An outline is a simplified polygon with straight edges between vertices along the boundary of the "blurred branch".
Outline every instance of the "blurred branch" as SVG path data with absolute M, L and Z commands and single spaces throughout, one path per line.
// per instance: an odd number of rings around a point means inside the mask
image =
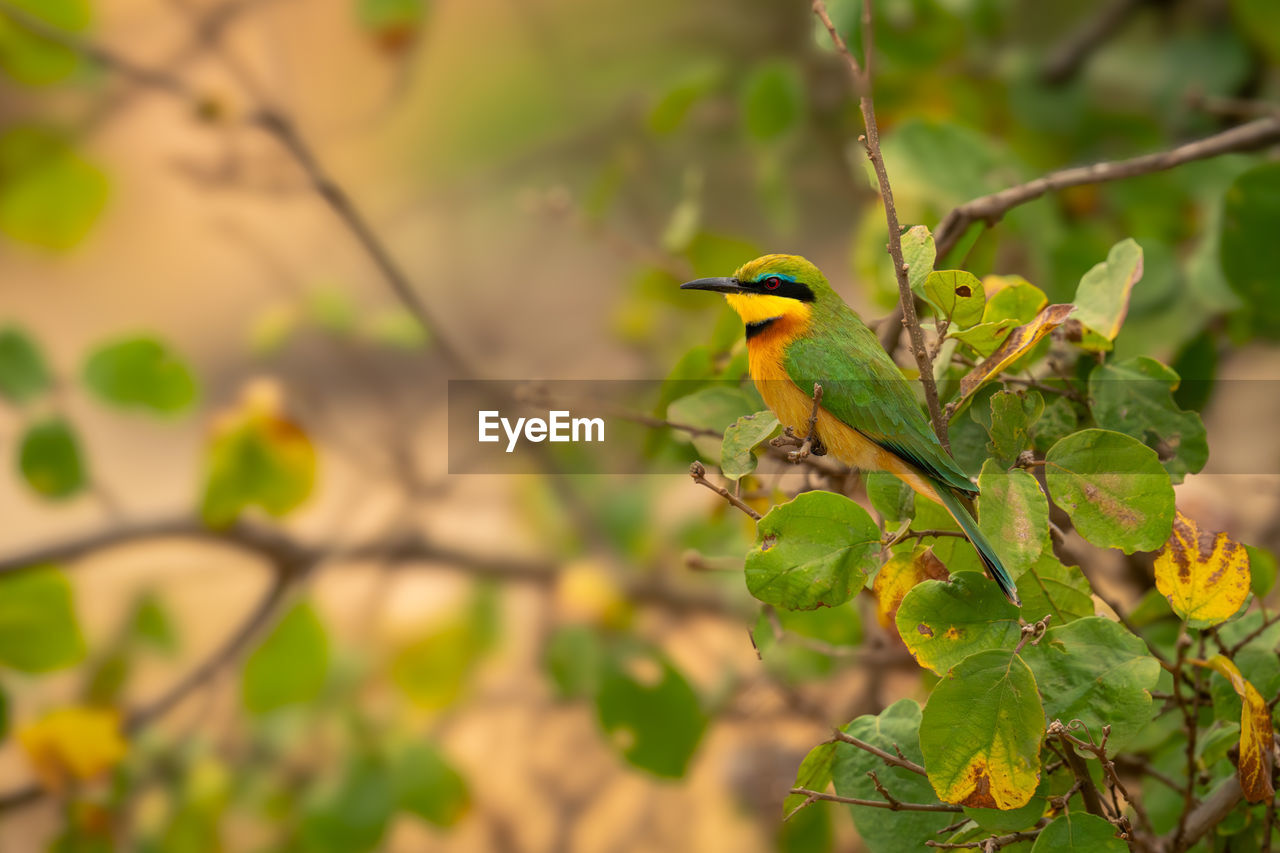
M 1169 150 L 1118 161 L 1103 162 L 1056 171 L 1026 183 L 971 200 L 951 210 L 934 232 L 937 257 L 944 258 L 974 222 L 997 223 L 1009 210 L 1052 192 L 1079 185 L 1103 183 L 1171 169 L 1183 164 L 1228 153 L 1254 150 L 1280 142 L 1280 116 L 1269 116 Z
M 1172 831 L 1163 838 L 1163 849 L 1172 853 L 1179 853 L 1193 845 L 1228 816 L 1244 796 L 1236 775 L 1231 775 L 1203 801 L 1186 815 L 1182 826 Z
M 934 432 L 942 444 L 949 450 L 946 420 L 942 412 L 933 375 L 932 364 L 915 309 L 915 301 L 908 277 L 908 267 L 903 257 L 900 227 L 889 178 L 882 157 L 872 91 L 874 47 L 873 15 L 870 0 L 864 0 L 862 11 L 863 62 L 861 66 L 831 20 L 824 0 L 812 0 L 812 10 L 827 29 L 832 42 L 846 64 L 850 78 L 859 97 L 859 104 L 866 132 L 860 139 L 873 166 L 883 202 L 888 232 L 888 251 L 892 259 L 899 290 L 901 322 L 907 329 Z M 894 322 L 891 317 L 888 323 L 891 328 Z
M 1067 35 L 1059 45 L 1051 51 L 1041 70 L 1040 76 L 1046 84 L 1059 85 L 1071 79 L 1080 69 L 1091 55 L 1107 41 L 1121 30 L 1135 12 L 1152 0 L 1108 0 L 1095 14 L 1084 21 Z
M 354 238 L 398 300 L 432 336 L 439 351 L 455 368 L 468 375 L 479 375 L 443 334 L 445 326 L 437 321 L 426 304 L 416 292 L 408 276 L 399 265 L 346 191 L 321 164 L 312 147 L 289 117 L 276 108 L 259 102 L 243 119 L 244 124 L 260 129 L 276 140 L 302 170 L 315 193 L 322 199 Z M 49 24 L 7 0 L 0 0 L 0 14 L 26 31 L 77 53 L 87 59 L 129 79 L 141 87 L 164 93 L 188 104 L 199 114 L 207 112 L 212 100 L 208 95 L 195 89 L 174 72 L 142 65 L 111 49 L 74 35 Z M 221 31 L 214 28 L 205 34 L 216 37 Z

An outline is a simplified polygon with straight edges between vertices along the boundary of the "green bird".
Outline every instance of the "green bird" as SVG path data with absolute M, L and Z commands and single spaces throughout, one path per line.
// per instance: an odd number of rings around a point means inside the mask
M 1015 583 L 977 524 L 971 505 L 978 491 L 933 433 L 906 379 L 859 316 L 841 300 L 815 265 L 798 255 L 772 254 L 747 262 L 730 277 L 704 278 L 682 284 L 681 288 L 720 292 L 745 323 L 750 374 L 765 402 L 783 424 L 791 426 L 795 435 L 805 439 L 814 406 L 812 390 L 817 383 L 823 387 L 814 436 L 828 452 L 856 469 L 888 471 L 908 484 L 915 492 L 941 504 L 955 520 L 1008 600 L 1020 606 Z

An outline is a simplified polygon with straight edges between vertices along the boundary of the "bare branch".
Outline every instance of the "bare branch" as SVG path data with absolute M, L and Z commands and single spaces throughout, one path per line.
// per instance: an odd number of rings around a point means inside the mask
M 951 210 L 944 218 L 934 233 L 937 255 L 940 259 L 949 252 L 972 224 L 979 221 L 994 224 L 1010 210 L 1048 193 L 1074 186 L 1108 182 L 1170 169 L 1183 164 L 1232 152 L 1255 150 L 1280 142 L 1280 117 L 1269 116 L 1169 150 L 1114 162 L 1105 162 L 1053 172 L 1026 183 L 974 199 Z
M 824 801 L 900 811 L 943 812 L 962 812 L 961 806 L 941 803 L 925 804 L 896 801 L 892 803 L 886 801 L 845 797 L 800 787 L 790 789 L 791 794 L 805 795 L 808 799 L 806 804 L 816 801 Z
M 902 756 L 890 753 L 841 730 L 837 729 L 834 733 L 834 738 L 838 741 L 849 744 L 880 758 L 888 765 L 899 767 L 922 776 L 927 775 L 924 767 Z
M 690 475 L 694 482 L 707 488 L 723 497 L 729 504 L 740 510 L 757 522 L 762 518 L 761 514 L 724 488 L 713 483 L 706 479 L 706 468 L 701 462 L 693 462 L 690 467 Z

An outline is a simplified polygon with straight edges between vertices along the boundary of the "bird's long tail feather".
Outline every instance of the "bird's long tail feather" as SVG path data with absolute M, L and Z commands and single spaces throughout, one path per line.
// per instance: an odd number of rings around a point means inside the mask
M 979 528 L 975 518 L 966 501 L 949 488 L 940 485 L 935 487 L 935 491 L 940 501 L 956 521 L 966 536 L 973 545 L 993 578 L 1006 597 L 1016 606 L 1021 606 L 1015 583 L 1003 565 L 991 544 Z

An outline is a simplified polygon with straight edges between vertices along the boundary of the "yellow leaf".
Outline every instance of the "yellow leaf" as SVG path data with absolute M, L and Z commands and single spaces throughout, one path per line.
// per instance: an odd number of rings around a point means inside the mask
M 1051 331 L 1061 325 L 1076 307 L 1070 304 L 1054 304 L 1046 307 L 1031 321 L 1013 330 L 998 349 L 962 379 L 960 385 L 961 399 L 967 398 L 983 384 L 994 377 L 1028 351 Z
M 626 598 L 615 579 L 599 564 L 589 561 L 580 561 L 567 565 L 559 574 L 556 584 L 555 596 L 556 608 L 562 620 L 571 623 L 589 624 L 607 628 L 624 629 L 630 623 L 631 609 Z
M 1248 596 L 1251 580 L 1248 553 L 1242 545 L 1228 538 L 1226 534 L 1201 531 L 1193 520 L 1186 517 L 1180 511 L 1176 514 L 1171 537 L 1158 553 L 1154 564 L 1156 587 L 1169 601 L 1174 611 L 1193 627 L 1205 627 L 1223 622 L 1238 611 Z
M 877 600 L 877 614 L 880 624 L 896 633 L 896 615 L 903 598 L 914 587 L 922 581 L 932 579 L 946 581 L 949 577 L 946 567 L 934 554 L 931 547 L 917 548 L 910 554 L 897 554 L 883 565 L 874 580 L 873 591 Z
M 37 721 L 19 729 L 17 737 L 42 785 L 52 792 L 64 791 L 73 781 L 89 781 L 107 772 L 124 758 L 127 752 L 127 745 L 122 736 L 120 717 L 116 711 L 94 708 L 72 707 L 52 711 Z
M 1238 778 L 1246 800 L 1251 803 L 1268 802 L 1275 794 L 1272 778 L 1274 732 L 1270 712 L 1266 702 L 1256 688 L 1244 678 L 1233 662 L 1223 655 L 1217 655 L 1207 661 L 1191 659 L 1190 663 L 1211 669 L 1226 677 L 1242 701 L 1241 736 L 1239 745 Z

